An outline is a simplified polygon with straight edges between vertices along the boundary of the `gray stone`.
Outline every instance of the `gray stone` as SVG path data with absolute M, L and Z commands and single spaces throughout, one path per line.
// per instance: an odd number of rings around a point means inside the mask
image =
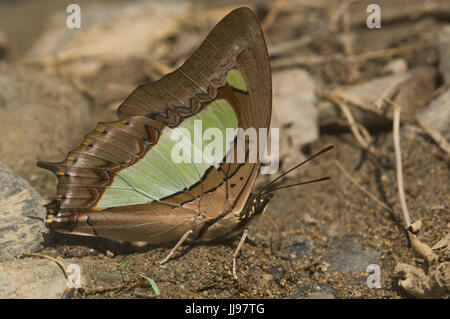
M 349 238 L 351 239 L 337 241 L 332 249 L 332 255 L 326 260 L 332 270 L 340 272 L 347 272 L 358 273 L 362 271 L 366 271 L 368 265 L 373 264 L 378 264 L 381 254 L 380 250 L 369 248 L 364 248 L 358 240 L 354 238 Z
M 37 298 L 41 299 L 60 298 L 66 287 L 66 279 L 62 270 L 55 262 L 44 259 L 21 259 L 17 260 L 12 260 L 0 263 L 0 298 L 7 299 L 33 299 Z
M 450 89 L 447 90 L 431 101 L 429 105 L 416 114 L 416 119 L 422 126 L 428 130 L 436 131 L 440 133 L 449 143 L 450 141 L 450 103 L 449 105 L 450 97 Z
M 79 265 L 81 270 L 81 284 L 83 288 L 95 289 L 100 287 L 105 288 L 110 288 L 114 286 L 118 286 L 123 283 L 124 279 L 130 279 L 134 276 L 122 275 L 117 264 L 112 263 L 107 261 L 90 261 L 74 260 L 70 260 L 70 263 L 73 263 Z M 129 272 L 126 267 L 124 271 Z
M 277 280 L 281 280 L 285 275 L 286 271 L 283 267 L 279 266 L 273 266 L 268 269 L 268 273 L 272 276 L 273 279 Z
M 280 139 L 280 154 L 285 157 L 283 160 L 288 167 L 292 163 L 298 163 L 300 151 L 296 152 L 294 150 L 300 150 L 303 145 L 310 143 L 318 139 L 319 135 L 318 110 L 316 106 L 317 98 L 315 91 L 315 80 L 305 70 L 299 69 L 291 69 L 273 73 L 273 100 L 272 121 L 271 126 L 274 128 L 280 128 L 280 137 L 289 137 Z
M 324 126 L 332 124 L 339 118 L 339 110 L 337 106 L 331 102 L 327 100 L 322 99 L 317 103 L 317 107 L 319 111 L 319 122 L 320 126 Z
M 335 299 L 335 296 L 333 294 L 326 292 L 316 291 L 318 292 L 314 292 L 309 295 L 308 299 Z
M 0 298 L 60 298 L 68 287 L 66 278 L 62 269 L 53 261 L 36 257 L 31 258 L 10 260 L 0 263 Z M 133 277 L 122 274 L 116 264 L 112 264 L 108 261 L 98 260 L 60 259 L 60 262 L 65 265 L 68 277 L 74 282 L 79 278 L 80 288 L 88 290 L 116 287 L 124 283 L 124 280 L 129 280 Z
M 313 241 L 303 237 L 299 235 L 297 235 L 286 245 L 286 249 L 297 254 L 304 254 L 308 253 L 312 251 L 314 246 L 314 242 Z
M 384 72 L 394 74 L 406 72 L 408 68 L 408 65 L 406 60 L 402 58 L 398 58 L 391 60 L 383 69 Z
M 282 126 L 291 124 L 290 132 L 301 145 L 313 142 L 318 138 L 318 111 L 315 105 L 317 99 L 315 91 L 315 81 L 305 70 L 299 69 L 292 69 L 273 73 L 273 116 L 279 120 Z
M 79 145 L 84 134 L 95 127 L 94 118 L 89 104 L 86 98 L 75 90 L 71 85 L 61 79 L 30 67 L 24 67 L 0 64 L 0 126 L 3 133 L 0 144 L 0 157 L 2 162 L 21 177 L 28 181 L 41 195 L 49 198 L 55 194 L 55 179 L 54 175 L 36 166 L 38 160 L 57 162 L 63 160 L 68 152 Z
M 23 251 L 35 251 L 40 248 L 43 241 L 43 233 L 47 232 L 44 222 L 45 214 L 44 201 L 32 187 L 22 179 L 7 168 L 4 164 L 0 163 L 0 260 L 8 259 L 16 256 Z

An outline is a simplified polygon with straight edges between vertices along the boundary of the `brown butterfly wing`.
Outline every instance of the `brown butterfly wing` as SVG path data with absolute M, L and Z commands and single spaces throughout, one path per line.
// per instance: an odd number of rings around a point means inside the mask
M 86 136 L 81 146 L 70 153 L 65 161 L 58 163 L 40 163 L 39 166 L 52 170 L 58 177 L 58 187 L 56 199 L 47 205 L 48 214 L 47 223 L 56 230 L 87 235 L 96 235 L 118 240 L 159 242 L 176 240 L 190 228 L 200 235 L 208 223 L 234 211 L 240 212 L 254 184 L 259 163 L 224 163 L 217 169 L 209 169 L 199 182 L 186 190 L 159 201 L 141 205 L 125 206 L 99 210 L 94 207 L 104 191 L 111 183 L 118 170 L 133 165 L 157 142 L 161 131 L 166 126 L 175 127 L 184 119 L 197 113 L 218 97 L 225 98 L 233 107 L 238 117 L 239 127 L 269 128 L 271 112 L 271 81 L 269 60 L 262 32 L 254 14 L 248 8 L 240 8 L 227 15 L 213 30 L 199 48 L 179 69 L 156 82 L 139 86 L 124 102 L 118 110 L 120 121 L 112 123 L 100 123 L 96 129 Z M 237 69 L 243 74 L 248 90 L 243 92 L 233 89 L 227 84 L 226 73 L 232 69 Z
M 177 70 L 163 77 L 159 81 L 139 86 L 132 93 L 120 106 L 118 112 L 119 118 L 122 119 L 137 115 L 143 115 L 157 120 L 169 126 L 177 126 L 183 118 L 191 116 L 201 110 L 204 105 L 209 103 L 217 97 L 218 90 L 226 84 L 225 74 L 231 69 L 236 68 L 243 73 L 249 92 L 248 97 L 237 94 L 239 99 L 247 100 L 243 104 L 247 105 L 250 99 L 255 106 L 241 109 L 245 117 L 255 127 L 268 127 L 270 123 L 271 107 L 271 78 L 268 53 L 261 29 L 252 11 L 247 8 L 240 8 L 233 11 L 217 24 L 201 45 L 185 63 Z

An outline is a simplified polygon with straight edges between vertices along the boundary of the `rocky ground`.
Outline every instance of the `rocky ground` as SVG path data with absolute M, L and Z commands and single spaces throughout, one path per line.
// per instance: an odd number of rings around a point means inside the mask
M 278 191 L 267 211 L 279 227 L 281 242 L 269 219 L 261 219 L 250 228 L 251 241 L 245 244 L 237 263 L 239 280 L 232 277 L 232 256 L 239 239 L 187 245 L 167 264 L 160 266 L 158 262 L 166 256 L 172 245 L 152 245 L 138 246 L 103 239 L 64 235 L 50 232 L 42 225 L 46 210 L 41 206 L 55 195 L 56 180 L 53 175 L 36 167 L 37 160 L 60 161 L 100 121 L 116 120 L 116 107 L 138 84 L 155 80 L 179 66 L 199 44 L 214 24 L 234 8 L 242 5 L 242 1 L 78 1 L 82 11 L 82 29 L 73 31 L 65 26 L 67 0 L 0 2 L 0 298 L 296 298 L 448 298 L 450 281 L 450 186 L 449 161 L 450 145 L 450 6 L 448 1 L 378 1 L 382 11 L 380 30 L 366 27 L 368 1 L 295 0 L 273 1 L 247 1 L 262 22 L 268 44 L 273 74 L 273 127 L 280 127 L 280 168 L 285 169 L 328 145 L 335 145 L 334 150 L 308 164 L 283 182 L 287 183 L 331 175 L 331 181 Z M 400 108 L 400 129 L 401 165 L 406 203 L 413 226 L 407 229 L 399 195 L 393 126 L 396 106 Z M 67 291 L 64 269 L 71 275 L 71 263 L 80 266 L 82 289 Z M 378 288 L 369 283 L 378 273 L 380 277 Z M 258 179 L 258 187 L 267 182 L 269 176 Z

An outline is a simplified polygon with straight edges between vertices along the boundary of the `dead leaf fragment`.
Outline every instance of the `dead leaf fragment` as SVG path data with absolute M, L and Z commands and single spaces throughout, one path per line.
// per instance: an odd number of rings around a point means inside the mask
M 422 220 L 418 220 L 414 222 L 408 227 L 408 230 L 414 234 L 415 234 L 419 231 L 422 226 Z
M 436 243 L 433 245 L 432 249 L 436 251 L 442 251 L 446 250 L 446 255 L 449 256 L 450 256 L 450 233 L 448 233 L 448 234 Z
M 412 249 L 417 256 L 423 258 L 425 258 L 430 265 L 433 262 L 438 260 L 438 257 L 428 245 L 420 241 L 414 234 L 410 233 L 409 234 Z
M 427 298 L 425 297 L 430 289 L 428 285 L 428 280 L 424 271 L 423 270 L 404 263 L 399 263 L 394 270 L 394 274 L 403 277 L 399 281 L 399 286 L 403 288 L 408 294 L 418 298 Z
M 394 274 L 403 277 L 399 281 L 399 286 L 403 288 L 408 294 L 417 298 L 443 298 L 448 297 L 450 290 L 450 262 L 446 262 L 441 264 L 430 272 L 428 277 L 422 269 L 403 263 L 399 263 L 394 270 Z
M 410 71 L 381 77 L 372 80 L 364 83 L 343 88 L 343 86 L 325 94 L 334 98 L 332 100 L 340 100 L 348 106 L 356 122 L 358 122 L 367 127 L 373 127 L 388 124 L 393 118 L 393 109 L 390 104 L 394 103 L 402 106 L 402 121 L 410 122 L 414 122 L 416 111 L 423 107 L 436 87 L 436 83 L 435 78 L 437 73 L 434 68 L 426 67 L 419 67 Z M 320 114 L 320 124 L 325 125 L 330 124 L 330 114 Z M 386 100 L 391 101 L 391 103 L 386 103 Z M 334 120 L 338 122 L 339 118 Z

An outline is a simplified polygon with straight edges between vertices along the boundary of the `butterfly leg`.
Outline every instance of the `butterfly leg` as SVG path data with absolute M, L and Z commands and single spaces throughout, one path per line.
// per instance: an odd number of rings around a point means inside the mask
M 236 259 L 245 241 L 245 240 L 248 236 L 248 230 L 246 229 L 244 229 L 242 236 L 238 245 L 233 255 L 233 275 L 235 279 L 238 279 L 236 272 Z
M 181 238 L 176 245 L 175 245 L 167 256 L 167 257 L 163 259 L 160 263 L 161 265 L 168 261 L 174 253 L 181 245 L 193 232 L 192 230 L 188 230 Z

